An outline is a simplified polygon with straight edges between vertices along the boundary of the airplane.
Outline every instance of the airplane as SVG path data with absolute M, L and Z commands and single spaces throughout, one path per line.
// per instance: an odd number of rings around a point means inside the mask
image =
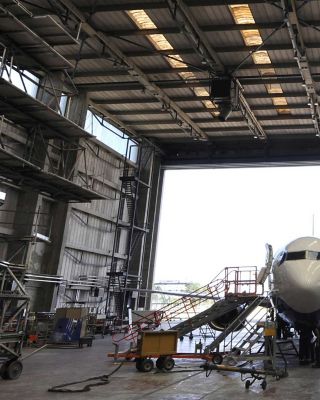
M 282 315 L 284 319 L 293 324 L 300 323 L 312 326 L 318 326 L 320 323 L 320 239 L 313 237 L 302 237 L 292 241 L 288 244 L 275 255 L 272 267 L 273 279 L 273 294 L 276 299 L 278 312 Z
M 301 365 L 310 363 L 305 359 L 311 357 L 310 343 L 314 332 L 320 331 L 320 239 L 315 237 L 301 237 L 292 241 L 276 253 L 274 257 L 271 269 L 272 281 L 272 296 L 277 312 L 281 319 L 298 331 L 300 335 L 299 344 Z M 301 354 L 301 351 L 307 355 Z

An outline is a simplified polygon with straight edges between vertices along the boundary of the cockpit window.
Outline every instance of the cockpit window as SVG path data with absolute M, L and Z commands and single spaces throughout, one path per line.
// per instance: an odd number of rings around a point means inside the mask
M 300 260 L 304 259 L 313 260 L 320 260 L 320 253 L 315 251 L 305 250 L 307 251 L 302 251 L 292 252 L 286 253 L 285 261 L 286 260 Z

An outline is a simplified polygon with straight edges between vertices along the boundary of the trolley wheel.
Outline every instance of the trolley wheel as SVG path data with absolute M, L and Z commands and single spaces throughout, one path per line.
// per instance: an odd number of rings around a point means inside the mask
M 250 389 L 248 388 L 252 385 L 251 384 L 250 380 L 246 380 L 245 384 L 245 388 L 248 389 Z
M 212 357 L 212 363 L 218 365 L 222 363 L 223 359 L 222 355 L 218 353 L 219 354 L 214 354 Z
M 261 384 L 262 389 L 265 390 L 267 386 L 267 384 L 266 380 L 263 380 Z
M 165 357 L 164 356 L 163 364 L 163 368 L 168 371 L 172 370 L 174 368 L 175 364 L 175 362 L 173 358 L 169 356 Z
M 156 367 L 161 370 L 162 369 L 164 368 L 163 364 L 165 357 L 161 356 L 156 360 Z
M 6 379 L 6 364 L 8 363 L 3 363 L 0 368 L 0 376 L 4 379 Z
M 141 359 L 136 359 L 136 369 L 139 371 L 141 371 L 141 368 L 140 370 L 141 366 Z
M 154 365 L 154 363 L 152 359 L 146 358 L 144 358 L 140 360 L 140 368 L 138 370 L 141 372 L 149 372 L 153 369 Z
M 17 360 L 13 360 L 6 363 L 5 363 L 1 369 L 1 375 L 3 379 L 14 380 L 19 378 L 22 372 L 23 368 L 23 366 L 21 362 Z

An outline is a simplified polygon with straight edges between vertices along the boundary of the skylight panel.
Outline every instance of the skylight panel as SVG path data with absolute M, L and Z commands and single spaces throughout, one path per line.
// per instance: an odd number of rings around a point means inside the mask
M 127 11 L 127 13 L 132 19 L 135 22 L 139 29 L 154 29 L 158 28 L 156 26 L 144 10 L 138 9 L 140 10 L 133 10 Z
M 266 87 L 269 94 L 276 94 L 283 93 L 283 91 L 280 85 L 281 84 L 273 83 L 271 84 L 266 84 Z
M 169 42 L 167 40 L 164 35 L 160 34 L 151 34 L 153 35 L 148 35 L 150 39 L 157 49 L 162 50 L 172 50 L 173 48 Z
M 135 23 L 139 29 L 157 29 L 157 27 L 151 19 L 144 10 L 131 10 L 126 12 Z M 159 50 L 173 50 L 173 47 L 163 34 L 151 34 L 147 36 L 148 38 L 155 48 Z M 187 68 L 187 64 L 183 60 L 179 54 L 171 56 L 167 58 L 168 63 L 170 64 L 172 68 Z M 204 106 L 208 109 L 215 109 L 211 114 L 215 116 L 220 115 L 216 104 L 209 100 L 202 101 Z M 196 80 L 197 78 L 195 74 L 191 71 L 184 71 L 178 73 L 181 78 L 185 80 Z M 192 89 L 196 96 L 209 96 L 208 92 L 205 88 L 199 87 L 192 88 Z
M 262 39 L 258 30 L 256 29 L 251 29 L 249 30 L 242 30 L 241 33 L 243 38 L 246 45 L 247 46 L 257 46 L 262 44 Z
M 281 97 L 277 98 L 273 98 L 273 104 L 277 106 L 285 106 L 287 105 L 287 101 L 284 97 Z
M 229 5 L 229 7 L 236 23 L 237 24 L 254 24 L 255 22 L 254 18 L 248 5 L 246 4 L 241 4 L 237 5 Z
M 255 64 L 271 64 L 271 61 L 267 51 L 263 50 L 259 50 L 259 51 L 253 53 L 252 56 L 253 60 Z
M 229 8 L 236 24 L 255 24 L 255 21 L 248 4 L 240 4 L 238 5 L 229 5 Z M 263 42 L 261 35 L 258 29 L 247 29 L 240 31 L 246 46 L 260 46 Z M 252 56 L 254 63 L 258 65 L 261 64 L 272 64 L 268 52 L 265 50 L 260 50 L 253 53 Z M 274 84 L 265 84 L 268 94 L 279 94 L 284 93 L 280 85 L 276 83 Z M 259 73 L 263 76 L 275 76 L 276 72 L 274 68 L 270 67 L 271 68 L 262 68 L 258 69 Z M 286 106 L 288 105 L 285 97 L 281 98 L 272 98 L 273 104 L 276 106 Z M 289 108 L 283 107 L 277 109 L 278 113 L 290 113 Z

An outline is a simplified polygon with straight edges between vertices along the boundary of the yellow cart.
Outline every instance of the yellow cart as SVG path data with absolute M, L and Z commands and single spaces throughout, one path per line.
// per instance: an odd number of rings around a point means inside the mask
M 141 372 L 150 372 L 154 367 L 154 363 L 153 359 L 156 359 L 156 366 L 158 369 L 171 370 L 175 364 L 174 358 L 187 359 L 200 359 L 217 363 L 221 363 L 223 357 L 219 354 L 189 353 L 177 353 L 178 331 L 175 331 L 143 331 L 138 334 L 137 347 L 127 352 L 121 353 L 117 352 L 108 354 L 109 357 L 113 357 L 114 359 L 123 358 L 127 360 L 135 359 L 137 370 Z

